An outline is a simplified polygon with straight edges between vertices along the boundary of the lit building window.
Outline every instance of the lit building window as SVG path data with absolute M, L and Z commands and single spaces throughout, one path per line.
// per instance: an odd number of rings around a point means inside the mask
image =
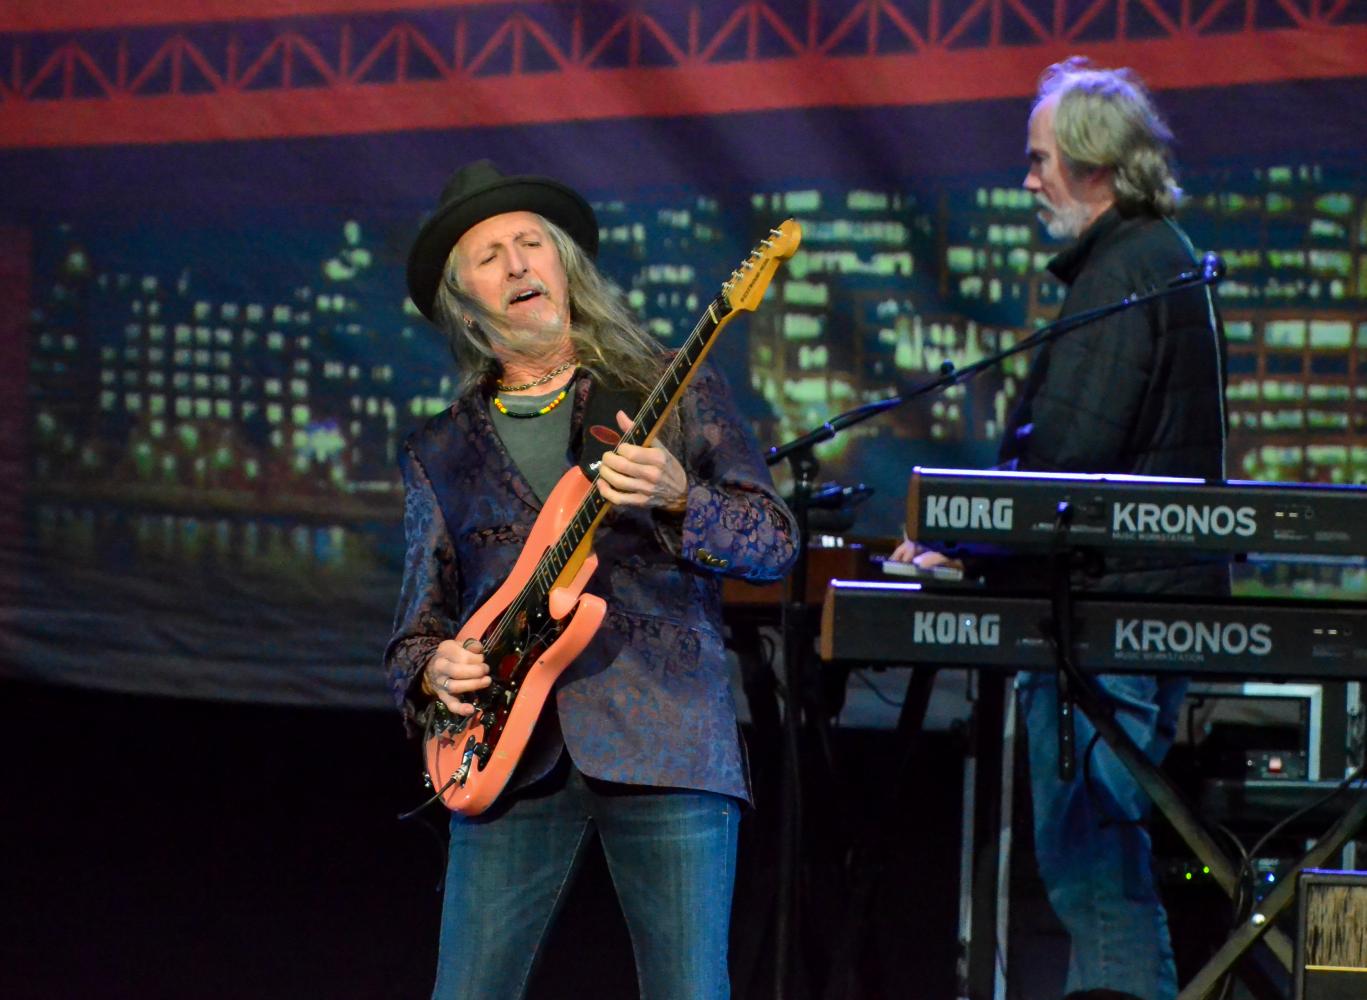
M 1309 325 L 1309 340 L 1311 348 L 1322 349 L 1347 349 L 1351 346 L 1353 328 L 1351 321 L 1312 320 Z

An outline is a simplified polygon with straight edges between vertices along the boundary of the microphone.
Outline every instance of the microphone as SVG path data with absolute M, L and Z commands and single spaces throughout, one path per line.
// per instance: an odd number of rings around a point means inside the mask
M 1174 288 L 1190 284 L 1212 284 L 1221 279 L 1225 273 L 1225 267 L 1222 258 L 1214 252 L 1205 252 L 1198 261 L 1199 269 L 1181 272 L 1167 282 L 1167 287 Z
M 1221 257 L 1214 252 L 1206 252 L 1201 259 L 1201 272 L 1203 284 L 1211 284 L 1222 278 L 1225 273 L 1225 266 Z

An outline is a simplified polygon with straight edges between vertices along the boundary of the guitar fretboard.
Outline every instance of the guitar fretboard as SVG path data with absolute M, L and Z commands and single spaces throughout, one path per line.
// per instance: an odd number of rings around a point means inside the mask
M 693 374 L 716 334 L 732 311 L 724 296 L 719 294 L 711 303 L 646 398 L 635 417 L 631 428 L 613 450 L 618 452 L 623 444 L 642 445 L 648 443 Z M 596 488 L 590 490 L 555 544 L 545 552 L 523 590 L 504 617 L 503 622 L 516 621 L 522 612 L 543 606 L 553 586 L 569 564 L 571 559 L 604 513 L 608 504 Z

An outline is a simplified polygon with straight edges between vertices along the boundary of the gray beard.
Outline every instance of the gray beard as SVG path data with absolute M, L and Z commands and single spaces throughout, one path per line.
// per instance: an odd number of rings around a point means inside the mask
M 522 323 L 517 325 L 500 325 L 486 330 L 490 345 L 504 363 L 511 359 L 518 359 L 526 363 L 535 364 L 559 355 L 569 337 L 569 332 L 557 319 L 545 324 Z
M 1047 219 L 1043 211 L 1038 217 L 1051 237 L 1060 240 L 1069 240 L 1078 238 L 1087 226 L 1087 213 L 1085 208 L 1079 205 L 1074 205 L 1064 209 L 1057 208 L 1045 199 L 1037 196 L 1037 203 L 1049 212 Z

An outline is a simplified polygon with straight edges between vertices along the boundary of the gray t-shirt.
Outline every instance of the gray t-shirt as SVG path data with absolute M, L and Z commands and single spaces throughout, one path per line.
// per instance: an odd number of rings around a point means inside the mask
M 519 418 L 504 415 L 490 401 L 489 410 L 493 424 L 511 457 L 536 494 L 543 502 L 571 464 L 569 458 L 569 441 L 573 404 L 574 382 L 566 387 L 570 395 L 550 412 L 540 416 Z M 559 395 L 559 389 L 543 395 L 500 396 L 500 400 L 511 413 L 534 413 Z

